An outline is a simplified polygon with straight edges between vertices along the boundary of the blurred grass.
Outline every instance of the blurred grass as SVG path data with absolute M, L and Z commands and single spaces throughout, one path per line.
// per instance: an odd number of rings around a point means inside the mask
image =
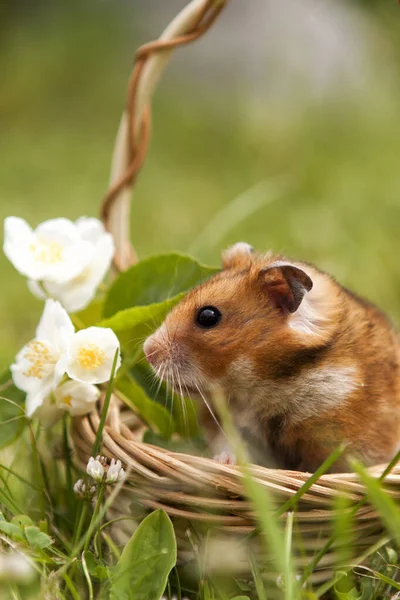
M 201 82 L 187 84 L 173 69 L 166 74 L 154 101 L 153 136 L 147 163 L 136 187 L 132 218 L 133 240 L 140 256 L 176 249 L 187 250 L 200 232 L 222 207 L 261 181 L 274 181 L 276 177 L 289 177 L 290 185 L 285 195 L 255 212 L 223 237 L 224 246 L 242 238 L 261 249 L 272 248 L 318 264 L 336 275 L 340 281 L 372 299 L 400 323 L 400 238 L 398 234 L 400 206 L 400 170 L 399 69 L 395 64 L 389 75 L 381 66 L 398 54 L 399 27 L 394 25 L 392 12 L 383 16 L 389 38 L 385 48 L 376 47 L 369 93 L 351 99 L 338 92 L 330 101 L 299 102 L 294 110 L 266 101 L 264 107 L 252 108 L 245 90 L 234 95 Z M 112 146 L 125 96 L 126 84 L 135 48 L 143 41 L 139 20 L 107 3 L 89 2 L 47 5 L 42 9 L 15 15 L 2 30 L 0 45 L 3 81 L 0 103 L 0 219 L 12 214 L 24 217 L 34 226 L 44 219 L 63 215 L 73 219 L 84 214 L 96 214 L 107 185 Z M 0 297 L 0 363 L 5 366 L 33 332 L 43 305 L 29 294 L 24 280 L 3 257 L 0 258 L 0 274 L 5 286 Z M 218 262 L 221 242 L 210 239 L 197 250 L 203 261 Z

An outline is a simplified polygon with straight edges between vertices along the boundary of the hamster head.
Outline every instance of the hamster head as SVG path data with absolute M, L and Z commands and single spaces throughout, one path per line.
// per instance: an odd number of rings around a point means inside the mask
M 316 339 L 319 323 L 314 319 L 314 330 L 310 327 L 313 311 L 304 301 L 313 287 L 313 281 L 301 266 L 271 254 L 257 255 L 248 244 L 239 243 L 223 253 L 223 270 L 188 293 L 183 299 L 167 316 L 161 327 L 145 341 L 144 348 L 145 355 L 158 377 L 166 380 L 179 392 L 210 391 L 217 385 L 228 393 L 256 385 L 270 377 L 290 352 L 308 343 L 303 341 L 304 337 Z

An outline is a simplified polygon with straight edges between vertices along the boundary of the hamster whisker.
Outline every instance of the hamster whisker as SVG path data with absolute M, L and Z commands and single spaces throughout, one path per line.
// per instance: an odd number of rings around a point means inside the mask
M 196 382 L 195 386 L 204 402 L 212 417 L 218 427 L 224 436 L 226 437 L 226 435 L 222 427 L 212 409 L 210 405 L 201 391 Z
M 160 391 L 163 381 L 166 368 L 166 367 L 163 363 L 157 368 L 157 371 L 154 375 L 154 386 L 157 385 L 156 394 L 155 392 L 155 397 L 157 397 Z M 161 375 L 160 376 L 161 369 L 162 371 Z
M 189 434 L 189 425 L 187 411 L 186 404 L 182 388 L 180 374 L 179 376 L 179 371 L 175 365 L 173 366 L 174 376 L 174 380 L 175 378 L 178 385 L 180 393 L 181 404 L 184 422 L 185 430 L 186 428 L 186 433 Z
M 171 417 L 173 416 L 174 398 L 172 390 L 170 383 L 170 373 L 169 369 L 166 368 L 167 373 L 166 374 L 166 399 L 165 406 L 168 410 L 168 397 L 170 394 L 171 400 L 171 404 L 170 413 Z M 170 390 L 171 387 L 171 392 Z

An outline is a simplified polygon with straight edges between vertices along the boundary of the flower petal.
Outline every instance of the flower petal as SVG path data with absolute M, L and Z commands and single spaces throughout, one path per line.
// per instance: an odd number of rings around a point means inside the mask
M 89 383 L 102 383 L 108 381 L 110 377 L 115 353 L 118 350 L 119 355 L 119 342 L 117 337 L 111 329 L 96 327 L 90 327 L 73 334 L 68 351 L 68 359 L 67 373 L 71 379 Z M 117 369 L 119 368 L 121 360 L 118 354 Z
M 40 279 L 44 273 L 42 265 L 35 262 L 30 249 L 31 245 L 35 242 L 36 238 L 32 230 L 25 220 L 12 216 L 5 219 L 4 224 L 4 239 L 3 250 L 6 256 L 17 270 L 22 274 L 33 279 Z
M 103 223 L 99 219 L 86 217 L 79 217 L 76 222 L 76 226 L 80 235 L 82 239 L 90 242 L 94 244 L 105 234 L 105 229 Z
M 32 418 L 35 414 L 38 409 L 45 401 L 51 394 L 52 384 L 51 380 L 47 380 L 40 388 L 34 392 L 29 392 L 26 397 L 26 401 L 25 408 L 27 417 Z
M 48 340 L 57 349 L 60 354 L 65 347 L 66 347 L 74 333 L 74 327 L 69 316 L 60 303 L 51 299 L 47 299 L 45 305 L 45 307 L 36 331 L 36 338 L 40 340 Z
M 40 299 L 46 299 L 48 296 L 45 292 L 42 286 L 38 281 L 29 278 L 28 283 L 28 288 L 34 296 Z

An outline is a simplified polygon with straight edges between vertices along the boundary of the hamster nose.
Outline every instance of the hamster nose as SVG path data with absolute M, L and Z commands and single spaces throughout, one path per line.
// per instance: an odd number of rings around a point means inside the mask
M 146 358 L 147 361 L 154 367 L 158 366 L 162 360 L 162 350 L 159 344 L 154 340 L 153 336 L 150 336 L 145 342 L 143 347 Z

